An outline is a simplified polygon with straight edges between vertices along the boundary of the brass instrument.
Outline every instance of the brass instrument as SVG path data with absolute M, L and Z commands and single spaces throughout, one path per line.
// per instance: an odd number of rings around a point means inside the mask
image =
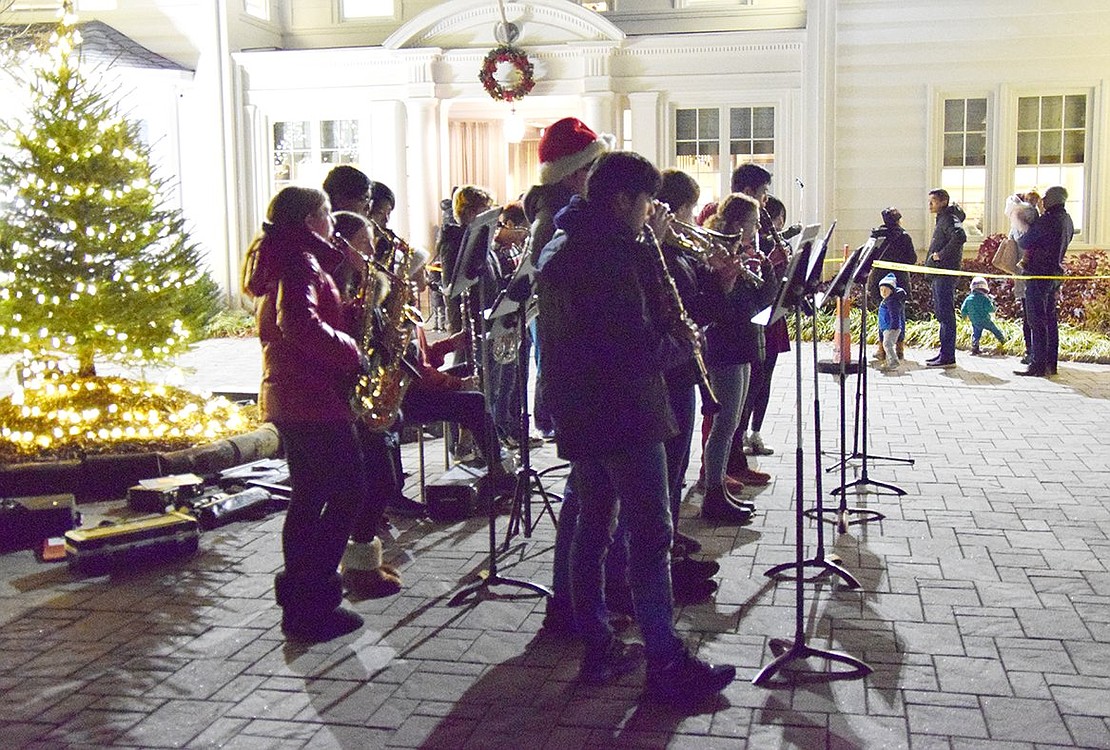
M 388 258 L 368 257 L 337 233 L 337 238 L 364 263 L 364 274 L 354 299 L 363 305 L 357 338 L 360 348 L 370 363 L 369 371 L 360 373 L 356 381 L 351 401 L 355 416 L 375 431 L 385 431 L 396 421 L 413 369 L 405 360 L 405 354 L 417 327 L 423 323 L 413 288 L 407 277 L 413 253 L 410 246 L 394 234 L 375 225 L 379 239 L 384 236 L 391 249 Z M 375 270 L 390 279 L 380 306 L 375 306 L 378 275 Z M 385 254 L 376 246 L 376 254 Z
M 671 305 L 677 323 L 684 333 L 688 333 L 693 346 L 693 358 L 698 371 L 698 387 L 702 403 L 702 414 L 708 416 L 720 412 L 721 406 L 714 393 L 710 382 L 702 351 L 702 346 L 697 326 L 686 311 L 677 287 L 667 267 L 662 248 L 649 224 L 643 227 L 643 237 L 649 244 L 653 245 L 656 252 L 652 256 L 652 260 L 657 263 L 657 270 Z
M 671 232 L 674 236 L 678 245 L 696 257 L 705 262 L 714 257 L 729 258 L 739 256 L 743 252 L 737 243 L 743 234 L 726 234 L 675 219 L 671 223 Z M 764 282 L 761 272 L 753 270 L 745 264 L 741 264 L 739 273 L 743 281 L 753 286 L 761 286 Z M 680 231 L 674 230 L 675 225 Z

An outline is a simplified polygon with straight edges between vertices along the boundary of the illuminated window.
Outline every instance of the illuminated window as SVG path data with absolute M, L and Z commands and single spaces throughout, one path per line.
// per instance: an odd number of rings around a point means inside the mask
M 960 204 L 967 215 L 965 226 L 970 230 L 968 234 L 984 234 L 984 222 L 987 175 L 987 98 L 982 98 L 945 99 L 944 112 L 943 158 L 941 181 L 941 187 L 948 191 L 953 201 Z
M 1069 194 L 1067 207 L 1078 231 L 1081 227 L 1085 204 L 1085 173 L 1087 146 L 1087 96 L 1083 94 L 1064 95 L 1019 97 L 1018 102 L 1017 125 L 1017 153 L 1014 177 L 1015 188 L 1020 192 L 1034 188 L 1043 195 L 1045 190 L 1054 185 L 1063 185 Z
M 773 172 L 775 160 L 775 108 L 770 106 L 749 107 L 681 109 L 676 111 L 675 130 L 675 166 L 695 178 L 701 189 L 701 204 L 719 200 L 730 184 L 732 171 L 741 164 L 753 162 Z M 727 161 L 720 158 L 723 153 L 728 153 Z
M 320 122 L 304 121 L 285 121 L 273 123 L 273 175 L 275 191 L 289 185 L 318 187 L 329 170 L 337 164 L 357 163 L 359 155 L 359 123 L 354 120 L 329 120 Z
M 395 15 L 395 0 L 340 0 L 342 17 L 344 19 L 377 18 L 389 18 Z

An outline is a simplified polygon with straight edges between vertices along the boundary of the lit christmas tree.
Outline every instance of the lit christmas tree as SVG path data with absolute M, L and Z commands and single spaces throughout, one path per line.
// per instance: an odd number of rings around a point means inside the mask
M 203 267 L 200 252 L 188 237 L 180 211 L 169 207 L 162 197 L 166 182 L 153 174 L 148 147 L 140 140 L 138 124 L 123 118 L 116 103 L 90 85 L 79 69 L 75 47 L 81 40 L 69 13 L 58 24 L 27 83 L 30 106 L 24 122 L 0 124 L 0 336 L 7 339 L 4 349 L 25 349 L 28 360 L 56 358 L 58 352 L 76 357 L 81 375 L 95 375 L 94 361 L 109 358 L 137 363 L 162 361 L 184 350 L 217 309 L 218 288 Z

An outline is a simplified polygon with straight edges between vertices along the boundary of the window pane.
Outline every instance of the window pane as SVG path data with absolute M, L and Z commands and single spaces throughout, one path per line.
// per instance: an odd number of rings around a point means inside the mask
M 696 142 L 687 141 L 685 142 L 680 142 L 676 143 L 676 155 L 680 157 L 696 155 Z
M 959 133 L 947 134 L 944 137 L 944 155 L 943 166 L 963 166 L 963 153 L 964 139 L 963 135 Z
M 967 107 L 966 130 L 974 132 L 986 132 L 987 102 L 986 98 L 967 99 Z
M 1041 102 L 1040 128 L 1043 130 L 1048 129 L 1061 129 L 1063 122 L 1062 114 L 1063 106 L 1063 97 L 1042 97 Z
M 1018 130 L 1034 130 L 1038 128 L 1039 124 L 1039 108 L 1040 100 L 1036 97 L 1025 97 L 1019 99 L 1018 112 Z
M 965 157 L 965 164 L 969 166 L 984 166 L 986 157 L 986 138 L 985 134 L 979 133 L 970 133 L 966 136 Z
M 774 140 L 757 140 L 753 142 L 753 153 L 759 155 L 772 155 L 774 152 Z
M 730 154 L 735 155 L 750 155 L 752 152 L 752 141 L 750 140 L 735 140 L 730 142 Z
M 774 138 L 774 109 L 769 107 L 760 107 L 753 110 L 753 125 L 752 130 L 754 138 L 761 139 Z
M 963 130 L 964 122 L 965 100 L 961 99 L 945 100 L 944 123 L 944 128 L 945 132 L 954 132 Z
M 1056 164 L 1060 163 L 1061 157 L 1061 133 L 1058 131 L 1045 131 L 1041 133 L 1040 150 L 1040 164 Z
M 698 109 L 698 135 L 699 139 L 719 139 L 719 134 L 718 111 L 715 109 Z
M 1036 164 L 1038 160 L 1038 132 L 1019 132 L 1017 146 L 1017 163 L 1025 165 L 1032 164 Z
M 715 141 L 700 141 L 698 144 L 698 156 L 717 156 L 719 153 L 720 144 Z
M 275 148 L 284 149 L 304 149 L 309 147 L 308 138 L 308 121 L 292 121 L 290 122 L 279 122 L 274 124 L 274 138 Z
M 696 110 L 690 109 L 680 109 L 676 111 L 676 137 L 681 140 L 693 140 L 696 136 L 696 127 L 697 117 Z
M 1085 135 L 1084 131 L 1069 130 L 1064 132 L 1064 142 L 1062 159 L 1063 163 L 1072 164 L 1082 164 L 1085 160 Z
M 1086 120 L 1086 95 L 1070 95 L 1065 97 L 1064 108 L 1064 128 L 1085 128 Z
M 752 136 L 752 108 L 731 108 L 730 113 L 730 137 L 733 139 L 750 139 Z

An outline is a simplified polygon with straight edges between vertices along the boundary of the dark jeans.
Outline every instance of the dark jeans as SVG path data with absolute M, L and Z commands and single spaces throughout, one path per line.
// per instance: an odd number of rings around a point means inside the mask
M 1052 370 L 1057 367 L 1058 353 L 1058 324 L 1056 296 L 1057 283 L 1050 279 L 1031 279 L 1026 282 L 1025 301 L 1026 316 L 1030 327 L 1031 348 L 1030 352 L 1031 360 L 1030 367 L 1043 370 Z
M 939 323 L 940 345 L 939 357 L 943 361 L 954 361 L 955 357 L 956 327 L 956 318 L 954 300 L 955 288 L 957 277 L 946 275 L 938 275 L 932 279 L 932 297 L 934 313 Z
M 538 336 L 538 330 L 534 319 L 530 324 L 534 360 L 536 368 L 536 389 L 533 402 L 533 420 L 536 428 L 542 432 L 550 432 L 554 427 L 551 415 L 546 406 L 543 395 L 541 372 L 541 343 Z
M 357 429 L 365 467 L 366 485 L 365 499 L 357 513 L 351 531 L 351 538 L 356 542 L 371 542 L 375 536 L 386 506 L 402 489 L 402 475 L 396 459 L 399 454 L 399 438 L 394 432 L 373 432 L 360 423 Z
M 673 528 L 677 530 L 680 507 L 685 476 L 689 463 L 696 411 L 695 386 L 673 387 L 668 384 L 669 398 L 671 406 L 678 424 L 679 433 L 664 443 L 667 465 L 669 502 Z
M 579 497 L 580 491 L 575 489 L 579 481 L 572 467 L 564 488 L 554 543 L 552 585 L 554 605 L 572 609 L 571 598 L 571 551 L 580 513 Z M 614 535 L 614 542 L 605 561 L 605 578 L 607 590 L 626 590 L 628 585 L 627 580 L 628 550 L 627 533 L 623 529 Z
M 993 334 L 1000 344 L 1005 342 L 1006 337 L 996 324 L 991 320 L 977 323 L 972 321 L 972 342 L 973 346 L 978 346 L 984 330 L 990 331 Z
M 608 620 L 604 589 L 605 561 L 611 542 L 611 529 L 618 512 L 629 536 L 628 574 L 636 616 L 645 642 L 645 651 L 649 666 L 667 664 L 681 652 L 682 644 L 676 635 L 673 624 L 673 602 L 670 575 L 670 552 L 672 529 L 667 492 L 667 471 L 665 450 L 661 442 L 601 458 L 575 461 L 573 467 L 580 496 L 580 511 L 571 551 L 571 582 L 575 617 L 588 654 L 597 651 L 614 636 Z
M 283 582 L 285 594 L 284 609 L 307 613 L 323 610 L 322 614 L 338 605 L 337 568 L 345 548 L 356 512 L 360 509 L 366 496 L 366 472 L 361 445 L 354 425 L 345 423 L 277 424 L 286 455 L 292 490 L 283 528 L 282 543 L 284 562 Z

